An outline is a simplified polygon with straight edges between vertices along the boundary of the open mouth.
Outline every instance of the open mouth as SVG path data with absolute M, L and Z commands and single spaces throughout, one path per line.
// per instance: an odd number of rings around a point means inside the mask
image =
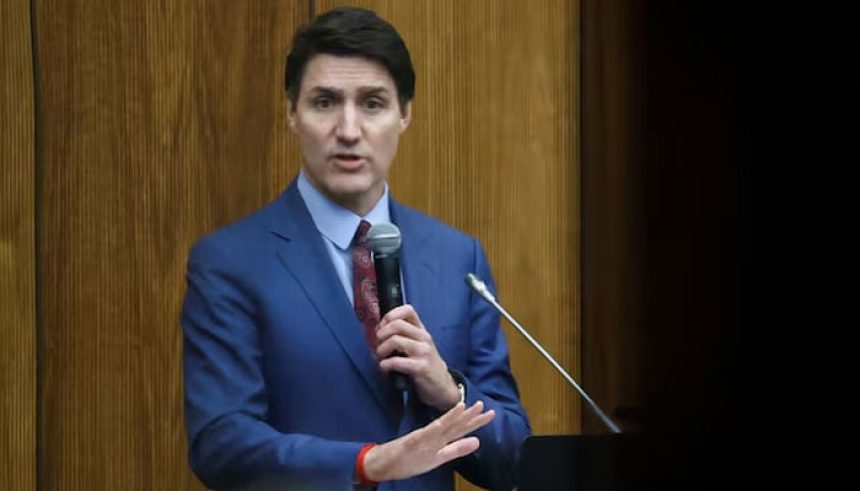
M 363 156 L 357 154 L 343 153 L 336 154 L 333 154 L 332 157 L 337 166 L 343 170 L 354 171 L 361 169 L 364 161 L 365 160 Z

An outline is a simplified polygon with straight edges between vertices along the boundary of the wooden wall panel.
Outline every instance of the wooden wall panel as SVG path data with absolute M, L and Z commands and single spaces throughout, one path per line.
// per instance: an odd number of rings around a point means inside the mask
M 582 126 L 583 130 L 582 154 L 583 210 L 582 216 L 583 298 L 582 338 L 583 382 L 593 398 L 623 427 L 640 425 L 642 400 L 640 355 L 644 332 L 642 327 L 644 279 L 642 273 L 643 225 L 642 189 L 644 128 L 641 122 L 644 108 L 644 76 L 641 52 L 645 35 L 638 19 L 642 17 L 643 5 L 626 0 L 586 0 L 583 4 Z M 595 415 L 583 413 L 583 426 L 586 433 L 606 432 L 605 426 Z
M 41 239 L 39 289 L 43 305 L 44 352 L 42 406 L 44 463 L 39 485 L 43 489 L 200 489 L 187 464 L 182 401 L 180 306 L 184 290 L 185 263 L 191 243 L 206 232 L 235 219 L 272 199 L 298 169 L 295 143 L 287 136 L 281 68 L 294 27 L 308 18 L 308 2 L 272 1 L 243 2 L 198 0 L 177 2 L 150 0 L 135 2 L 43 0 L 37 3 L 37 28 L 41 75 L 40 127 L 44 169 L 38 228 Z
M 37 35 L 42 72 L 39 114 L 43 172 L 38 226 L 44 348 L 41 409 L 43 461 L 40 487 L 102 489 L 191 489 L 199 486 L 188 470 L 182 414 L 181 337 L 178 322 L 187 250 L 197 237 L 252 210 L 274 197 L 298 170 L 297 146 L 284 127 L 285 104 L 281 89 L 282 63 L 293 29 L 313 11 L 330 8 L 329 2 L 103 2 L 43 0 L 37 3 Z M 574 374 L 579 373 L 579 274 L 577 94 L 577 4 L 556 0 L 525 4 L 508 2 L 367 2 L 404 32 L 420 75 L 414 122 L 404 141 L 391 181 L 398 198 L 483 239 L 493 264 L 503 300 Z M 517 334 L 505 325 L 524 401 L 537 434 L 577 432 L 579 425 L 578 399 Z
M 0 383 L 3 393 L 0 409 L 0 488 L 20 490 L 36 489 L 36 367 L 37 363 L 35 241 L 35 145 L 32 49 L 30 23 L 30 2 L 26 0 L 0 2 L 0 112 L 2 116 L 0 134 Z
M 401 200 L 480 238 L 486 247 L 499 287 L 501 300 L 574 375 L 579 374 L 579 300 L 578 53 L 578 4 L 564 0 L 518 1 L 415 1 L 375 0 L 344 2 L 326 0 L 316 2 L 318 13 L 344 3 L 371 8 L 390 21 L 406 39 L 416 67 L 417 81 L 413 123 L 402 139 L 400 152 L 392 171 L 392 192 Z M 512 365 L 536 434 L 576 433 L 579 429 L 579 400 L 559 375 L 509 326 L 503 326 L 511 347 Z

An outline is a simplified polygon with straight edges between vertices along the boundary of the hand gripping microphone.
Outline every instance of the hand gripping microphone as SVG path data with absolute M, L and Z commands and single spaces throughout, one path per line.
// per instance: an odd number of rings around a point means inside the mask
M 573 378 L 510 314 L 498 303 L 483 281 L 470 272 L 465 278 L 466 283 L 485 300 L 489 303 L 514 326 L 519 333 L 526 338 L 539 353 L 561 374 L 570 385 L 572 385 L 612 433 L 621 433 L 619 427 L 610 419 Z
M 400 273 L 399 252 L 401 245 L 401 235 L 399 230 L 395 225 L 388 223 L 380 223 L 372 226 L 369 231 L 367 237 L 372 249 L 377 281 L 377 293 L 381 317 L 391 310 L 404 304 L 403 298 Z M 394 386 L 401 391 L 407 390 L 408 386 L 406 375 L 396 372 L 391 373 Z M 406 356 L 398 353 L 392 356 Z

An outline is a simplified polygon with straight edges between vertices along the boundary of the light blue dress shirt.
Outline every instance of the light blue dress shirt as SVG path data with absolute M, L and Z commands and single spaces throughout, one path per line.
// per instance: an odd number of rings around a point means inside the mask
M 388 198 L 389 192 L 387 182 L 381 198 L 365 217 L 360 217 L 353 212 L 333 202 L 314 187 L 302 170 L 299 175 L 297 185 L 299 193 L 305 204 L 316 227 L 323 237 L 325 245 L 343 287 L 351 303 L 354 303 L 353 286 L 353 267 L 351 255 L 351 244 L 361 220 L 366 220 L 373 225 L 380 223 L 391 223 Z

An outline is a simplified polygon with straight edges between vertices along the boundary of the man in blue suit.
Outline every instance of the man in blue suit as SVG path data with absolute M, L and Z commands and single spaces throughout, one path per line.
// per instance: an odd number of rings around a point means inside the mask
M 391 25 L 365 9 L 341 8 L 322 15 L 296 34 L 286 67 L 286 88 L 290 99 L 289 126 L 299 139 L 304 162 L 301 173 L 278 199 L 255 213 L 200 240 L 190 252 L 183 314 L 186 418 L 192 468 L 204 483 L 213 488 L 344 490 L 350 489 L 453 490 L 453 471 L 488 489 L 511 489 L 521 443 L 531 431 L 508 363 L 508 352 L 497 314 L 468 288 L 463 279 L 471 271 L 493 284 L 485 255 L 478 241 L 425 215 L 402 206 L 390 197 L 385 178 L 396 154 L 398 138 L 410 123 L 415 76 L 406 46 Z M 401 262 L 406 304 L 364 323 L 355 315 L 360 301 L 377 317 L 379 308 L 360 286 L 356 250 L 369 223 L 395 223 L 402 232 Z M 404 374 L 411 388 L 402 394 L 389 383 L 393 372 Z

